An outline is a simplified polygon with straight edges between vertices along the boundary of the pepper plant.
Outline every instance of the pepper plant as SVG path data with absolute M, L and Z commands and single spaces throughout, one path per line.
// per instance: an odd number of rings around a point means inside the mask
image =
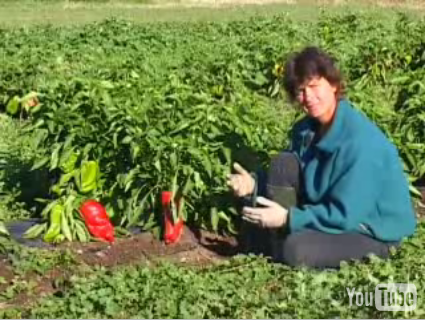
M 373 120 L 397 146 L 411 182 L 424 176 L 424 86 L 420 83 L 424 73 L 424 22 L 400 16 L 386 26 L 374 17 L 353 14 L 335 15 L 323 14 L 316 22 L 296 22 L 284 15 L 221 23 L 136 25 L 126 21 L 108 20 L 77 28 L 38 27 L 27 33 L 21 30 L 1 30 L 0 35 L 0 64 L 0 108 L 22 122 L 40 154 L 34 162 L 33 169 L 48 173 L 49 193 L 42 197 L 44 224 L 31 231 L 44 235 L 50 227 L 50 213 L 56 204 L 64 205 L 64 230 L 57 239 L 86 239 L 78 209 L 82 201 L 93 199 L 103 204 L 115 227 L 139 226 L 144 229 L 153 229 L 161 219 L 161 191 L 175 191 L 176 196 L 184 199 L 182 212 L 188 224 L 225 232 L 235 231 L 236 203 L 225 184 L 225 175 L 231 171 L 232 162 L 237 161 L 250 171 L 267 166 L 270 155 L 287 147 L 287 132 L 302 112 L 288 105 L 281 83 L 284 63 L 290 53 L 316 43 L 336 56 L 345 75 L 350 100 Z M 22 109 L 24 98 L 31 94 L 37 98 L 37 107 Z M 66 51 L 58 51 L 58 47 L 67 47 Z

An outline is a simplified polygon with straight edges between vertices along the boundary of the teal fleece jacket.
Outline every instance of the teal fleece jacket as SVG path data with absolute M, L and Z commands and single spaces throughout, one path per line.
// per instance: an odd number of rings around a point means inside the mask
M 349 101 L 342 99 L 338 105 L 332 125 L 323 137 L 316 143 L 314 137 L 317 124 L 314 119 L 306 117 L 293 127 L 292 134 L 291 149 L 299 158 L 303 172 L 304 182 L 304 200 L 301 206 L 289 208 L 288 228 L 291 233 L 309 229 L 313 229 L 334 234 L 350 232 L 358 232 L 369 235 L 383 241 L 399 241 L 404 237 L 413 235 L 416 225 L 416 217 L 410 197 L 408 183 L 396 148 L 386 137 L 375 124 L 351 105 Z

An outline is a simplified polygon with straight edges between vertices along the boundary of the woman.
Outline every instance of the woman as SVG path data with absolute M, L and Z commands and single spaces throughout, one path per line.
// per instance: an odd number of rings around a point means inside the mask
M 343 96 L 343 87 L 340 73 L 331 57 L 317 48 L 310 47 L 294 55 L 288 62 L 285 69 L 285 88 L 291 100 L 299 104 L 307 116 L 292 128 L 291 149 L 275 158 L 267 175 L 259 176 L 250 174 L 238 164 L 234 165 L 236 173 L 229 176 L 228 184 L 237 196 L 251 199 L 251 204 L 242 209 L 243 219 L 248 222 L 249 235 L 259 248 L 250 247 L 251 251 L 261 250 L 265 254 L 270 254 L 276 260 L 293 266 L 304 265 L 314 267 L 338 267 L 341 261 L 363 258 L 371 254 L 384 258 L 388 256 L 390 247 L 398 245 L 402 238 L 413 234 L 416 226 L 416 219 L 410 197 L 408 185 L 396 148 L 370 120 L 355 109 Z

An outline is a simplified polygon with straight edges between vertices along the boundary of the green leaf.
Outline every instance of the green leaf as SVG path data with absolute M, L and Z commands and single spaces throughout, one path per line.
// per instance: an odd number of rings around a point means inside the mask
M 413 185 L 409 185 L 409 189 L 412 194 L 420 197 L 422 195 L 420 191 L 415 187 Z
M 208 175 L 211 179 L 212 175 L 212 165 L 210 161 L 207 156 L 202 159 L 202 162 L 204 166 L 204 168 L 208 174 Z
M 132 140 L 133 138 L 131 136 L 127 136 L 122 140 L 122 144 L 129 144 Z
M 172 168 L 176 168 L 177 166 L 177 159 L 176 152 L 175 154 L 174 152 L 170 154 L 170 163 Z
M 3 235 L 8 236 L 9 234 L 9 233 L 6 227 L 3 222 L 0 221 L 0 235 Z
M 90 239 L 90 235 L 84 223 L 81 221 L 77 219 L 76 221 L 75 219 L 75 234 L 78 240 L 82 242 L 88 242 Z
M 61 220 L 61 231 L 67 240 L 71 242 L 73 239 L 71 231 L 70 222 L 70 217 L 68 208 L 65 208 L 62 215 Z
M 219 218 L 224 220 L 228 222 L 228 223 L 232 221 L 231 220 L 230 217 L 226 215 L 224 211 L 220 211 L 218 214 L 218 216 Z
M 218 211 L 216 207 L 212 207 L 211 210 L 210 216 L 211 220 L 211 223 L 213 230 L 217 232 L 218 228 L 218 224 L 219 220 Z
M 59 153 L 62 147 L 62 145 L 61 144 L 57 144 L 57 145 L 54 149 L 51 155 L 50 166 L 50 170 L 53 170 L 58 167 L 59 163 Z
M 255 84 L 259 86 L 261 86 L 265 85 L 268 81 L 266 77 L 260 72 L 257 72 L 254 79 L 251 81 Z
M 190 126 L 192 124 L 188 121 L 181 123 L 178 127 L 169 133 L 169 135 L 174 135 L 184 130 Z
M 135 174 L 137 173 L 137 170 L 135 169 L 131 170 L 130 171 L 130 172 L 125 175 L 125 179 L 124 179 L 123 183 L 125 187 L 125 192 L 127 192 L 130 188 L 132 184 L 134 181 Z
M 76 169 L 73 171 L 73 175 L 74 179 L 76 185 L 79 190 L 82 188 L 81 176 L 80 172 L 82 171 L 80 169 Z
M 161 167 L 160 160 L 158 159 L 156 159 L 154 163 L 154 167 L 158 170 L 157 171 L 161 172 Z
M 140 152 L 141 149 L 139 145 L 132 144 L 132 160 L 135 161 Z
M 44 158 L 39 160 L 34 163 L 30 170 L 32 170 L 30 171 L 36 170 L 44 166 L 49 162 L 49 158 Z
M 8 103 L 6 107 L 6 112 L 12 115 L 13 115 L 17 114 L 19 110 L 20 100 L 18 96 L 14 96 Z
M 42 234 L 46 229 L 47 227 L 47 223 L 42 223 L 44 224 L 37 224 L 29 228 L 24 234 L 24 238 L 36 238 Z
M 109 81 L 105 80 L 101 80 L 103 81 L 99 81 L 101 82 L 99 83 L 102 88 L 109 89 L 113 89 L 114 87 L 113 83 Z

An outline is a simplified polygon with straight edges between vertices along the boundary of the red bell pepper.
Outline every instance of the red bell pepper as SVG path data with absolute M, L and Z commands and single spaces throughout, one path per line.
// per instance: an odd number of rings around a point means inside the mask
M 179 215 L 177 223 L 173 223 L 172 203 L 173 193 L 169 191 L 162 191 L 162 203 L 164 222 L 165 227 L 164 240 L 166 244 L 170 244 L 178 242 L 183 232 L 183 228 L 184 224 L 183 218 Z M 176 208 L 179 208 L 180 201 L 176 199 L 174 204 Z
M 111 243 L 115 241 L 114 236 L 114 230 L 113 226 L 110 221 L 107 213 L 103 205 L 98 202 L 94 200 L 87 200 L 81 205 L 80 210 L 83 217 L 86 225 L 89 231 L 94 237 L 99 238 Z

